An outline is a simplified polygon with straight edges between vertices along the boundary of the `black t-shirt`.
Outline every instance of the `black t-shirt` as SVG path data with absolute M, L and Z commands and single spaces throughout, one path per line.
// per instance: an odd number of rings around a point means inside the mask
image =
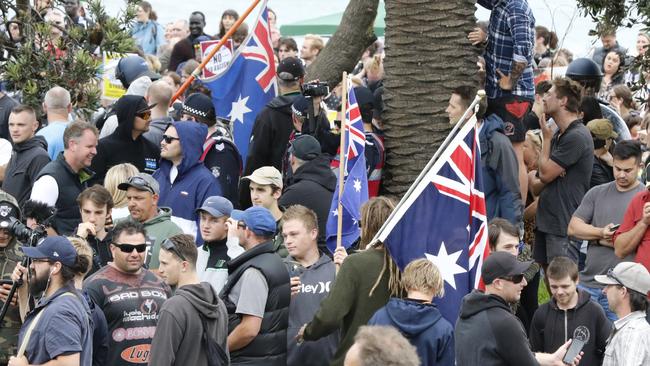
M 111 265 L 107 265 L 85 281 L 84 287 L 94 302 L 103 310 L 108 324 L 109 333 L 107 365 L 116 366 L 127 366 L 144 364 L 148 363 L 151 343 L 153 338 L 159 316 L 159 312 L 165 300 L 171 296 L 171 290 L 164 282 L 151 272 L 143 269 L 139 274 L 130 274 L 119 271 Z
M 564 133 L 556 132 L 551 141 L 551 148 L 550 159 L 562 167 L 566 171 L 546 185 L 540 195 L 536 219 L 537 229 L 545 233 L 566 237 L 569 220 L 581 202 L 584 195 L 589 188 L 593 165 L 593 153 L 594 147 L 592 138 L 588 129 L 580 120 L 576 120 L 568 126 Z

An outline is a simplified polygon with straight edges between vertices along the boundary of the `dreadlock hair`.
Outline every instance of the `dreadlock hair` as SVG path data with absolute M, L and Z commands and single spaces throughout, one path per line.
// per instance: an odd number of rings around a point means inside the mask
M 401 281 L 401 273 L 398 267 L 390 255 L 387 248 L 381 242 L 373 248 L 367 248 L 371 241 L 392 212 L 395 207 L 395 200 L 384 196 L 379 196 L 371 199 L 364 204 L 361 209 L 361 234 L 360 249 L 369 250 L 382 250 L 384 254 L 384 259 L 382 269 L 377 279 L 369 293 L 370 298 L 378 286 L 385 272 L 389 272 L 388 286 L 391 296 L 400 296 L 403 292 L 403 287 Z

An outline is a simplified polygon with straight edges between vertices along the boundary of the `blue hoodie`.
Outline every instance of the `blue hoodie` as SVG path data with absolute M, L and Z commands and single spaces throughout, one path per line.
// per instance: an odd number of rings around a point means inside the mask
M 187 121 L 172 123 L 179 136 L 183 157 L 177 168 L 178 174 L 173 184 L 170 181 L 171 161 L 163 158 L 160 163 L 160 168 L 154 172 L 153 177 L 159 182 L 160 192 L 158 206 L 170 207 L 172 211 L 172 221 L 178 225 L 184 232 L 195 236 L 197 245 L 203 244 L 199 228 L 199 218 L 195 210 L 200 207 L 206 198 L 212 196 L 221 196 L 222 192 L 219 183 L 200 160 L 203 149 L 203 145 L 207 131 L 207 127 L 199 123 Z
M 394 327 L 404 335 L 416 349 L 422 365 L 433 366 L 437 365 L 450 366 L 455 365 L 453 329 L 452 325 L 442 317 L 440 312 L 434 304 L 425 304 L 415 300 L 391 298 L 387 305 L 377 311 L 367 324 L 372 325 L 386 325 Z
M 495 114 L 489 114 L 482 122 L 479 134 L 484 193 L 486 201 L 487 215 L 489 220 L 498 217 L 504 218 L 518 227 L 522 219 L 523 210 L 518 177 L 518 164 L 515 152 L 509 140 L 503 133 L 503 120 Z

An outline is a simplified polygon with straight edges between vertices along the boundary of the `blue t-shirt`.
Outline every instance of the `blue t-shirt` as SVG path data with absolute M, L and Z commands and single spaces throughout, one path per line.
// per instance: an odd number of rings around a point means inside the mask
M 28 313 L 19 335 L 19 344 L 22 344 L 26 331 L 38 313 L 43 312 L 32 332 L 25 353 L 30 364 L 43 364 L 59 356 L 80 353 L 80 366 L 92 366 L 92 332 L 90 328 L 89 309 L 81 294 L 71 287 L 63 287 L 48 298 L 40 300 L 35 309 Z
M 49 125 L 38 131 L 36 135 L 42 136 L 46 139 L 47 143 L 47 148 L 49 157 L 52 161 L 56 160 L 59 153 L 64 150 L 64 145 L 63 138 L 64 132 L 69 123 L 67 122 L 54 122 L 56 123 L 50 123 Z

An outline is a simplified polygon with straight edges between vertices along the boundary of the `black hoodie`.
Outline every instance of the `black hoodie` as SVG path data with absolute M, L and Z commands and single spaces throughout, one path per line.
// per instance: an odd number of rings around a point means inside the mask
M 5 173 L 5 178 L 2 184 L 2 189 L 17 199 L 20 208 L 29 199 L 33 185 L 41 169 L 51 161 L 47 152 L 47 143 L 44 137 L 40 136 L 35 136 L 30 139 L 19 144 L 14 144 L 12 157 L 7 166 Z
M 463 298 L 459 316 L 455 328 L 455 350 L 457 366 L 504 366 L 509 365 L 518 366 L 539 365 L 532 352 L 523 326 L 517 317 L 511 313 L 509 305 L 499 296 L 486 294 L 477 290 L 475 290 Z
M 567 341 L 579 335 L 588 340 L 582 349 L 584 353 L 580 364 L 589 365 L 601 365 L 607 339 L 611 332 L 612 326 L 600 305 L 592 300 L 589 293 L 578 289 L 578 302 L 575 308 L 567 310 L 558 309 L 557 303 L 554 299 L 540 306 L 533 316 L 529 337 L 531 345 L 533 351 L 552 353 Z
M 319 230 L 319 238 L 318 236 L 319 249 L 326 253 L 328 252 L 325 245 L 325 229 L 333 194 L 336 187 L 336 177 L 329 166 L 330 160 L 327 154 L 322 154 L 311 161 L 307 161 L 295 171 L 291 183 L 283 193 L 278 202 L 280 206 L 287 207 L 292 205 L 299 204 L 311 209 L 315 212 L 318 218 Z
M 183 365 L 202 366 L 207 365 L 206 350 L 202 343 L 203 328 L 200 316 L 204 317 L 208 328 L 208 333 L 222 348 L 227 354 L 228 318 L 227 311 L 223 301 L 219 298 L 210 284 L 205 281 L 198 284 L 185 285 L 177 289 L 174 296 L 165 301 L 161 309 L 154 337 L 151 346 L 151 356 L 149 360 L 149 365 Z
M 97 183 L 102 184 L 104 180 L 106 173 L 112 166 L 124 163 L 130 163 L 136 166 L 140 172 L 151 174 L 158 168 L 158 162 L 160 158 L 160 147 L 149 141 L 141 135 L 134 140 L 132 137 L 132 132 L 136 113 L 146 105 L 146 101 L 143 97 L 134 95 L 125 95 L 116 102 L 114 110 L 118 119 L 118 128 L 110 135 L 101 139 L 97 147 L 97 154 L 93 159 L 91 167 L 95 174 L 91 184 Z

